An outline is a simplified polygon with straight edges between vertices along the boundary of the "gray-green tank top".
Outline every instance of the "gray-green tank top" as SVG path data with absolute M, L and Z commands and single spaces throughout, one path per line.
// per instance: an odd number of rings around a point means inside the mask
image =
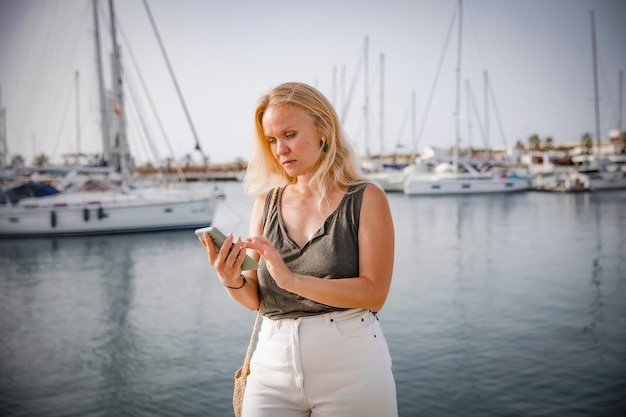
M 351 278 L 359 276 L 359 257 L 358 236 L 360 212 L 363 194 L 367 184 L 359 184 L 350 187 L 335 211 L 329 215 L 322 227 L 303 247 L 299 247 L 288 235 L 282 220 L 280 204 L 284 188 L 273 189 L 277 193 L 276 202 L 268 213 L 272 192 L 268 193 L 264 209 L 266 224 L 264 228 L 266 235 L 281 255 L 288 268 L 294 273 L 317 277 L 321 279 L 332 279 Z M 260 293 L 261 313 L 271 319 L 294 318 L 316 315 L 346 309 L 324 305 L 279 288 L 267 270 L 264 259 L 261 259 L 258 274 Z

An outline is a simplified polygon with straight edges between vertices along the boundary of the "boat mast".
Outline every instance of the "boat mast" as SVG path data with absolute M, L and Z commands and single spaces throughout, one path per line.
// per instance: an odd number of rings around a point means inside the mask
M 591 25 L 592 45 L 593 67 L 594 96 L 595 122 L 595 128 L 597 148 L 596 150 L 597 156 L 599 156 L 601 147 L 600 126 L 599 102 L 598 87 L 597 60 L 596 38 L 594 12 L 590 10 Z
M 365 150 L 367 159 L 371 158 L 370 157 L 369 140 L 369 82 L 368 59 L 368 49 L 369 39 L 366 35 L 365 39 L 364 54 L 364 136 Z
M 109 124 L 106 95 L 104 83 L 102 62 L 101 55 L 100 34 L 98 12 L 97 8 L 98 4 L 98 0 L 93 0 L 93 6 L 95 30 L 96 56 L 98 75 L 99 95 L 101 119 L 102 145 L 102 150 L 103 154 L 101 159 L 107 163 L 111 161 L 111 150 Z
M 468 78 L 465 81 L 467 97 L 466 98 L 466 102 L 467 126 L 468 131 L 467 136 L 467 143 L 471 149 L 473 142 L 472 140 L 473 136 L 473 128 L 472 117 L 474 112 L 472 110 L 472 102 L 473 96 L 471 92 L 470 82 Z M 475 112 L 477 117 L 478 117 L 478 112 Z
M 128 150 L 126 132 L 126 116 L 125 112 L 121 63 L 119 47 L 117 42 L 116 27 L 116 18 L 114 10 L 113 0 L 109 0 L 112 39 L 114 55 L 114 66 L 116 85 L 114 87 L 117 97 L 119 124 L 118 138 L 119 158 L 120 169 L 122 178 L 122 188 L 127 190 L 129 173 L 128 162 Z
M 7 161 L 8 154 L 7 149 L 6 126 L 6 109 L 2 106 L 1 93 L 1 88 L 0 91 L 0 168 L 4 168 L 8 166 L 8 159 Z
M 380 53 L 380 84 L 381 82 L 380 91 L 380 133 L 379 131 L 380 137 L 380 157 L 384 157 L 384 95 L 384 54 Z
M 489 85 L 488 74 L 486 70 L 484 72 L 484 93 L 485 101 L 484 105 L 485 119 L 485 144 L 487 149 L 490 156 L 490 135 L 489 102 Z
M 462 37 L 462 0 L 458 0 L 458 16 L 457 39 L 457 57 L 456 80 L 456 94 L 454 118 L 454 136 L 455 142 L 453 148 L 453 172 L 458 173 L 458 163 L 459 151 L 458 149 L 460 141 L 460 117 L 461 83 L 461 61 L 462 53 L 461 55 Z
M 338 108 L 337 104 L 337 66 L 333 64 L 333 68 L 332 75 L 333 73 L 332 80 L 332 101 L 331 101 L 336 108 Z
M 79 78 L 79 71 L 75 71 L 75 79 L 76 101 L 76 126 L 77 132 L 76 130 L 77 138 L 77 157 L 80 158 L 81 152 L 81 141 L 80 118 L 80 96 L 79 85 L 80 87 Z M 79 162 L 77 158 L 77 163 Z
M 618 122 L 618 130 L 621 140 L 623 138 L 622 125 L 623 103 L 623 81 L 624 75 L 622 70 L 619 71 L 618 80 L 618 88 L 619 102 L 618 107 L 619 111 Z M 622 146 L 624 145 L 623 143 Z
M 412 147 L 410 155 L 409 164 L 414 164 L 416 159 L 417 129 L 417 103 L 416 92 L 417 91 L 413 90 L 411 96 L 411 137 Z

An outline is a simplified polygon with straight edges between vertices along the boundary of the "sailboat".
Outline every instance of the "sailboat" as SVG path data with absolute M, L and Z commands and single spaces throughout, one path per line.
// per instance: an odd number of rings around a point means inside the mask
M 503 173 L 480 173 L 469 164 L 460 164 L 459 159 L 459 150 L 460 136 L 459 132 L 460 112 L 461 59 L 462 21 L 462 0 L 458 0 L 457 46 L 456 97 L 456 104 L 454 118 L 454 124 L 455 144 L 453 148 L 453 154 L 452 163 L 442 163 L 433 172 L 425 173 L 418 172 L 407 176 L 404 182 L 404 194 L 409 195 L 439 195 L 459 194 L 500 193 L 522 191 L 529 189 L 529 182 L 527 178 L 513 174 Z
M 115 17 L 112 0 L 110 0 L 111 28 L 113 40 L 114 78 L 119 84 L 113 88 L 116 94 L 117 133 L 115 137 L 115 147 L 109 146 L 109 137 L 104 128 L 109 126 L 103 115 L 103 142 L 104 154 L 110 154 L 120 167 L 119 174 L 108 168 L 78 167 L 63 177 L 63 191 L 46 196 L 21 198 L 15 203 L 9 201 L 0 207 L 0 237 L 68 236 L 138 232 L 162 230 L 191 229 L 211 225 L 220 199 L 222 195 L 209 186 L 193 190 L 174 186 L 144 186 L 132 184 L 128 165 L 130 158 L 126 141 L 125 118 L 120 58 L 115 31 Z M 94 16 L 96 24 L 96 41 L 99 76 L 103 73 L 100 57 L 97 8 L 94 0 Z M 101 105 L 106 102 L 103 83 L 100 82 Z
M 597 54 L 595 24 L 595 20 L 593 11 L 590 12 L 591 23 L 592 49 L 594 89 L 595 97 L 594 103 L 595 111 L 595 131 L 598 145 L 594 154 L 591 158 L 586 158 L 583 166 L 579 167 L 578 172 L 588 177 L 589 187 L 589 191 L 618 190 L 626 189 L 626 155 L 623 148 L 619 150 L 623 153 L 617 153 L 609 155 L 602 155 L 600 144 L 600 124 L 599 103 L 598 80 Z M 621 96 L 623 93 L 623 73 L 620 72 L 619 86 L 620 102 L 622 102 Z M 623 134 L 620 127 L 616 133 L 617 140 L 622 141 Z

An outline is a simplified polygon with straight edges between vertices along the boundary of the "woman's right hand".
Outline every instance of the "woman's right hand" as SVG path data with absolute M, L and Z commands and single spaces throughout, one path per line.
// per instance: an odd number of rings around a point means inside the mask
M 240 284 L 242 271 L 241 267 L 246 255 L 246 247 L 239 237 L 234 241 L 233 233 L 229 233 L 219 251 L 218 251 L 209 234 L 205 232 L 200 240 L 207 252 L 209 262 L 216 270 L 223 284 L 229 286 L 236 286 L 236 284 Z
M 293 279 L 294 275 L 288 268 L 279 252 L 276 249 L 268 238 L 261 236 L 249 237 L 244 243 L 247 248 L 256 250 L 259 255 L 265 259 L 265 264 L 268 271 L 271 276 L 280 288 L 287 289 L 287 287 Z

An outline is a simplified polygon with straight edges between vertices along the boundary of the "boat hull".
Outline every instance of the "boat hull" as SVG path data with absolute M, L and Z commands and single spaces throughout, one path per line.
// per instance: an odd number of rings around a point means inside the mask
M 621 155 L 615 155 L 615 156 L 603 159 L 599 161 L 592 166 L 579 169 L 579 172 L 589 177 L 589 191 L 619 190 L 626 189 L 626 158 Z
M 525 191 L 529 188 L 529 183 L 525 178 L 515 177 L 514 178 L 485 175 L 473 175 L 469 176 L 457 175 L 426 175 L 412 176 L 406 179 L 404 186 L 404 193 L 407 195 L 443 195 L 504 193 Z
M 0 237 L 24 237 L 111 234 L 163 230 L 188 229 L 211 225 L 217 206 L 217 198 L 213 196 L 197 198 L 182 198 L 180 193 L 157 192 L 153 193 L 78 193 L 74 195 L 61 195 L 21 200 L 19 205 L 2 207 L 0 211 Z
M 380 186 L 384 191 L 389 192 L 404 192 L 404 183 L 406 178 L 406 174 L 399 172 L 379 172 L 377 173 L 373 173 L 368 175 L 368 179 L 369 178 Z

